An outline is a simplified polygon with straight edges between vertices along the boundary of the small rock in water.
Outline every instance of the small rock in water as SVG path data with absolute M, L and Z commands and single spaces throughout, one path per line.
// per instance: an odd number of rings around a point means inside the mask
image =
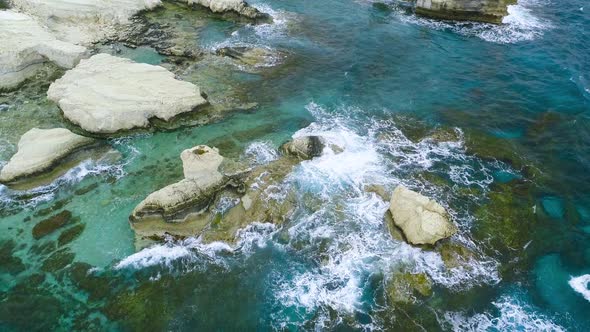
M 310 159 L 321 156 L 325 145 L 323 139 L 318 136 L 304 136 L 295 138 L 281 146 L 281 150 L 286 153 L 293 155 L 301 159 Z
M 0 112 L 7 111 L 9 110 L 9 105 L 5 104 L 0 104 Z
M 64 226 L 69 223 L 72 218 L 72 214 L 69 210 L 65 210 L 47 219 L 43 220 L 36 225 L 34 227 L 32 231 L 33 236 L 35 239 L 39 239 L 47 235 Z
M 400 185 L 395 189 L 391 198 L 390 211 L 396 226 L 400 227 L 409 243 L 414 244 L 434 244 L 440 240 L 451 236 L 457 232 L 456 226 L 449 221 L 448 213 L 441 205 L 418 193 L 410 190 Z

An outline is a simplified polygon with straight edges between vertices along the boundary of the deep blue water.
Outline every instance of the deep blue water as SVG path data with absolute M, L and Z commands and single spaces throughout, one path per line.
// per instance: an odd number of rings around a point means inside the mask
M 11 254 L 23 259 L 23 271 L 1 271 L 0 330 L 27 330 L 43 328 L 117 330 L 488 330 L 493 331 L 590 330 L 590 290 L 583 278 L 590 273 L 590 53 L 590 17 L 584 1 L 520 0 L 502 26 L 438 22 L 413 16 L 406 3 L 391 1 L 384 7 L 362 0 L 256 0 L 251 3 L 272 15 L 275 23 L 251 26 L 210 18 L 195 37 L 204 49 L 241 45 L 266 47 L 284 54 L 277 67 L 246 75 L 237 69 L 229 76 L 240 82 L 248 99 L 259 103 L 255 111 L 238 113 L 211 125 L 119 139 L 112 143 L 124 156 L 119 166 L 59 183 L 36 203 L 0 187 L 3 202 L 0 240 L 15 242 Z M 224 155 L 236 158 L 250 154 L 262 161 L 294 133 L 320 135 L 346 149 L 342 154 L 329 154 L 297 166 L 284 184 L 303 197 L 313 197 L 318 203 L 303 203 L 289 222 L 280 226 L 254 224 L 244 231 L 236 248 L 203 244 L 197 239 L 159 245 L 135 253 L 127 215 L 144 196 L 181 177 L 179 152 L 197 144 L 219 144 Z M 391 239 L 382 222 L 388 203 L 362 189 L 364 185 L 379 183 L 390 189 L 401 183 L 434 197 L 450 210 L 461 232 L 453 239 L 478 253 L 467 269 L 445 269 L 438 254 Z M 68 246 L 78 261 L 93 265 L 96 278 L 81 286 L 69 268 L 36 275 L 46 254 L 31 249 L 36 245 L 29 234 L 33 224 L 22 220 L 65 199 L 65 205 L 87 225 L 82 236 Z M 393 271 L 425 272 L 433 281 L 433 295 L 410 304 L 390 304 L 384 290 Z M 424 133 L 440 127 L 457 128 L 462 140 L 451 144 L 421 140 Z M 18 138 L 5 134 L 1 157 L 7 160 Z M 158 62 L 162 59 L 140 51 L 127 54 L 137 61 Z M 98 188 L 88 194 L 74 195 L 74 190 L 99 182 Z M 497 226 L 483 223 L 483 217 L 495 214 Z M 16 104 L 17 96 L 2 96 L 8 104 Z M 495 194 L 506 199 L 491 205 Z M 579 283 L 577 292 L 571 285 L 572 278 Z M 150 176 L 154 170 L 163 176 Z

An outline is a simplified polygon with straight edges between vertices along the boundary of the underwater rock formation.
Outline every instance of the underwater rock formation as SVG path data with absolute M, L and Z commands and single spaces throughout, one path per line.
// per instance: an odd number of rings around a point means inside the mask
M 501 24 L 504 16 L 508 15 L 507 6 L 511 4 L 515 4 L 517 0 L 417 0 L 416 7 L 416 14 L 439 19 L 444 19 L 462 21 L 476 21 L 490 23 Z
M 0 11 L 0 63 L 0 90 L 14 88 L 26 79 L 35 75 L 45 62 L 50 61 L 63 68 L 72 68 L 83 58 L 87 56 L 86 48 L 58 40 L 48 31 L 27 15 L 8 10 L 9 11 Z
M 436 202 L 420 194 L 410 190 L 400 185 L 394 191 L 392 195 L 389 210 L 393 218 L 395 225 L 401 228 L 407 241 L 412 244 L 434 244 L 440 240 L 451 236 L 456 233 L 457 229 L 455 225 L 449 221 L 448 214 L 444 208 Z
M 18 151 L 2 169 L 0 172 L 0 182 L 9 185 L 19 182 L 32 181 L 34 177 L 40 176 L 52 171 L 66 159 L 81 150 L 91 147 L 98 142 L 94 139 L 75 134 L 68 130 L 63 128 L 47 129 L 41 129 L 33 128 L 23 135 L 18 144 Z
M 56 102 L 62 110 L 66 118 L 86 131 L 94 134 L 107 135 L 139 128 L 150 128 L 152 120 L 157 119 L 168 122 L 178 115 L 196 111 L 207 103 L 199 88 L 193 84 L 175 79 L 173 74 L 162 67 L 139 63 L 105 54 L 99 54 L 83 61 L 51 85 L 48 91 L 48 98 Z

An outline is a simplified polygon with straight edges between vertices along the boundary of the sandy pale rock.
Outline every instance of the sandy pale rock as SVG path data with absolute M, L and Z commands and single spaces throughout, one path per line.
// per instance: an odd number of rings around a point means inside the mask
M 0 182 L 5 183 L 10 183 L 28 177 L 37 175 L 49 171 L 56 166 L 65 158 L 80 149 L 87 147 L 96 143 L 96 140 L 75 134 L 64 128 L 46 129 L 39 129 L 35 128 L 30 130 L 22 136 L 18 144 L 18 151 L 3 168 L 0 173 Z
M 197 215 L 208 206 L 216 191 L 222 186 L 224 181 L 223 176 L 218 169 L 224 159 L 217 150 L 203 145 L 182 151 L 181 156 L 183 164 L 185 179 L 165 187 L 151 194 L 135 208 L 130 217 L 132 227 L 139 233 L 143 230 L 153 231 L 154 227 L 165 229 L 162 225 L 169 223 L 185 223 L 189 224 L 188 234 L 182 235 L 191 235 L 190 224 L 190 216 Z M 192 230 L 192 235 L 196 231 Z
M 217 13 L 233 12 L 246 17 L 254 19 L 259 18 L 265 18 L 268 16 L 260 12 L 255 8 L 250 6 L 248 3 L 242 0 L 183 0 L 180 2 L 185 2 L 189 4 L 197 4 L 209 8 L 212 12 Z
M 420 15 L 441 19 L 457 20 L 462 21 L 476 21 L 500 24 L 504 16 L 508 15 L 507 5 L 516 4 L 517 0 L 417 0 L 416 5 L 416 13 Z
M 37 23 L 34 19 L 27 15 L 8 10 L 0 12 L 0 89 L 8 89 L 13 88 L 28 78 L 36 74 L 45 62 L 50 61 L 63 68 L 72 68 L 84 57 L 88 55 L 86 48 L 57 40 L 51 33 Z
M 452 236 L 457 230 L 456 226 L 449 221 L 448 213 L 440 204 L 420 194 L 410 190 L 400 185 L 394 191 L 392 195 L 389 209 L 393 218 L 394 224 L 402 230 L 408 242 L 412 244 L 433 244 L 442 239 Z
M 17 9 L 36 17 L 40 23 L 47 26 L 59 39 L 77 44 L 89 44 L 107 38 L 116 33 L 116 25 L 128 23 L 130 17 L 143 10 L 152 9 L 161 4 L 161 0 L 12 0 L 13 6 Z
M 207 104 L 207 100 L 203 97 L 199 88 L 193 84 L 175 79 L 173 74 L 162 67 L 139 63 L 135 63 L 130 60 L 105 54 L 99 54 L 83 61 L 77 66 L 51 85 L 48 91 L 48 98 L 56 102 L 62 110 L 66 118 L 83 129 L 91 133 L 107 135 L 138 128 L 147 128 L 151 126 L 150 120 L 156 119 L 168 121 L 181 114 L 197 111 L 199 107 Z

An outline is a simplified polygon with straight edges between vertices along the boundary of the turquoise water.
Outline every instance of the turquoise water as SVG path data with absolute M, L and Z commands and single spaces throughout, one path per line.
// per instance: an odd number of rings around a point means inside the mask
M 221 72 L 209 58 L 178 76 L 200 84 L 215 103 L 232 91 L 244 102 L 258 103 L 252 111 L 232 113 L 212 124 L 122 138 L 108 141 L 122 156 L 117 162 L 84 164 L 50 186 L 26 194 L 0 187 L 0 260 L 0 329 L 5 330 L 73 329 L 82 330 L 486 330 L 494 331 L 589 330 L 589 286 L 571 279 L 590 274 L 590 175 L 590 118 L 590 50 L 589 45 L 590 17 L 583 1 L 526 0 L 511 8 L 506 26 L 443 23 L 415 17 L 401 1 L 378 7 L 368 1 L 305 1 L 259 0 L 251 2 L 274 17 L 274 23 L 255 26 L 205 16 L 195 39 L 204 50 L 243 45 L 265 47 L 286 55 L 275 65 L 245 73 L 238 65 Z M 294 188 L 302 200 L 291 220 L 280 226 L 255 223 L 245 229 L 234 247 L 192 239 L 158 245 L 136 252 L 127 215 L 148 194 L 183 177 L 179 152 L 200 143 L 219 147 L 222 155 L 236 159 L 254 157 L 261 164 L 273 158 L 275 149 L 294 134 L 316 134 L 344 148 L 344 153 L 327 155 L 299 164 L 282 185 Z M 448 208 L 461 231 L 452 239 L 475 252 L 467 267 L 446 269 L 438 252 L 415 248 L 390 237 L 382 221 L 388 203 L 362 189 L 366 184 L 382 184 L 388 191 L 401 183 L 432 196 Z M 33 126 L 65 126 L 56 107 L 40 94 L 45 85 L 37 83 L 0 97 L 8 109 L 0 112 L 0 161 L 9 160 L 20 135 Z M 433 295 L 402 304 L 389 302 L 385 287 L 395 271 L 425 272 L 433 282 Z M 75 224 L 85 224 L 82 234 L 71 242 L 57 249 L 60 231 L 36 241 L 30 233 L 37 222 L 62 209 L 71 210 Z M 148 48 L 122 51 L 121 55 L 141 62 L 161 63 L 163 59 Z M 437 128 L 457 128 L 459 142 L 444 142 L 422 139 Z

